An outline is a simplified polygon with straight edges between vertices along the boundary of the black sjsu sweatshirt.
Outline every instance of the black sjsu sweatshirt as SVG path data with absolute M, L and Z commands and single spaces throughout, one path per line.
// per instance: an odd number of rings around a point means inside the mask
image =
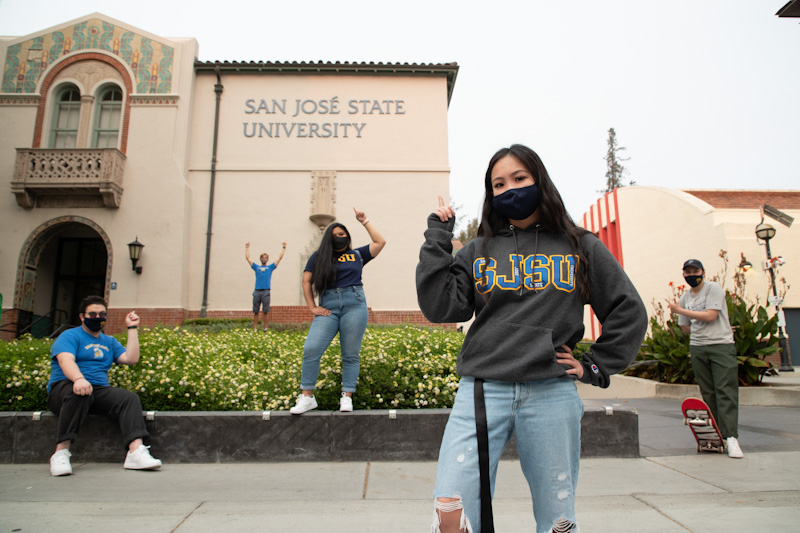
M 584 333 L 584 304 L 590 304 L 603 327 L 602 334 L 583 357 L 584 375 L 581 381 L 605 388 L 609 386 L 609 376 L 626 368 L 636 357 L 647 328 L 646 310 L 635 288 L 619 264 L 602 242 L 589 232 L 581 238 L 582 252 L 588 264 L 591 286 L 589 302 L 582 301 L 576 283 L 577 256 L 573 253 L 566 238 L 549 232 L 537 224 L 523 230 L 510 225 L 490 240 L 486 258 L 481 254 L 482 238 L 473 239 L 453 258 L 451 241 L 455 218 L 443 222 L 434 213 L 429 217 L 416 274 L 418 302 L 425 317 L 433 323 L 468 321 L 475 312 L 475 319 L 464 341 L 457 363 L 458 375 L 492 380 L 515 382 L 541 380 L 566 376 L 567 367 L 556 362 L 556 352 L 563 344 L 573 349 Z M 487 269 L 481 277 L 479 268 L 485 260 Z M 488 306 L 481 294 L 488 293 Z

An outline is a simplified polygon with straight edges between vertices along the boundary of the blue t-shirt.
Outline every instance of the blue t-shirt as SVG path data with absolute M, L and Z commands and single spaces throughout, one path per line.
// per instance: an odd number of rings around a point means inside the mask
M 369 244 L 353 250 L 352 249 L 341 252 L 334 252 L 336 260 L 337 272 L 336 286 L 331 288 L 339 288 L 351 286 L 359 286 L 363 285 L 361 277 L 363 266 L 372 259 L 369 249 Z M 309 259 L 304 270 L 312 273 L 317 252 L 314 252 Z
M 255 290 L 271 289 L 271 276 L 276 267 L 275 262 L 268 265 L 261 265 L 254 262 L 250 267 L 255 271 L 256 281 Z
M 100 386 L 109 386 L 108 373 L 112 365 L 126 350 L 118 340 L 101 332 L 98 337 L 92 336 L 80 326 L 63 332 L 51 346 L 51 375 L 47 387 L 48 394 L 52 385 L 59 381 L 68 379 L 63 372 L 56 358 L 59 353 L 69 352 L 75 356 L 75 361 L 84 377 L 90 384 Z

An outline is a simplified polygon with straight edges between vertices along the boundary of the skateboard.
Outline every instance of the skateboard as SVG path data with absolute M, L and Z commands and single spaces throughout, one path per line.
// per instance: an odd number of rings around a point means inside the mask
M 714 451 L 723 454 L 725 450 L 724 441 L 714 418 L 708 406 L 702 399 L 696 398 L 688 398 L 682 402 L 681 408 L 684 416 L 684 424 L 690 427 L 697 443 L 697 451 Z

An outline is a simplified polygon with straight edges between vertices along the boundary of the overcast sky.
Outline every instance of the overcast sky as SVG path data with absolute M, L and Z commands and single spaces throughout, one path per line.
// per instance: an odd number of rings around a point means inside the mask
M 350 0 L 259 1 L 153 0 L 0 0 L 0 35 L 20 37 L 97 11 L 162 37 L 196 37 L 201 60 L 316 61 L 458 63 L 460 68 L 449 110 L 449 158 L 451 166 L 451 194 L 467 216 L 477 216 L 482 198 L 482 181 L 489 158 L 499 148 L 519 141 L 539 152 L 576 222 L 597 198 L 604 183 L 607 130 L 614 126 L 621 146 L 627 147 L 629 177 L 640 185 L 724 189 L 800 189 L 800 19 L 781 19 L 774 15 L 788 0 L 629 0 L 421 1 L 389 2 Z

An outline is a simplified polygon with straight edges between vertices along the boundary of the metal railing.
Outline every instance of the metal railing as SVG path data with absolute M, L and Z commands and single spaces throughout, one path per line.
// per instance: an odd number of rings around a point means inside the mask
M 29 333 L 36 338 L 54 338 L 64 330 L 73 326 L 68 321 L 68 313 L 62 309 L 54 308 L 47 313 L 38 317 L 31 312 L 13 307 L 10 311 L 16 311 L 17 321 L 0 325 L 0 331 L 13 333 L 17 337 Z

